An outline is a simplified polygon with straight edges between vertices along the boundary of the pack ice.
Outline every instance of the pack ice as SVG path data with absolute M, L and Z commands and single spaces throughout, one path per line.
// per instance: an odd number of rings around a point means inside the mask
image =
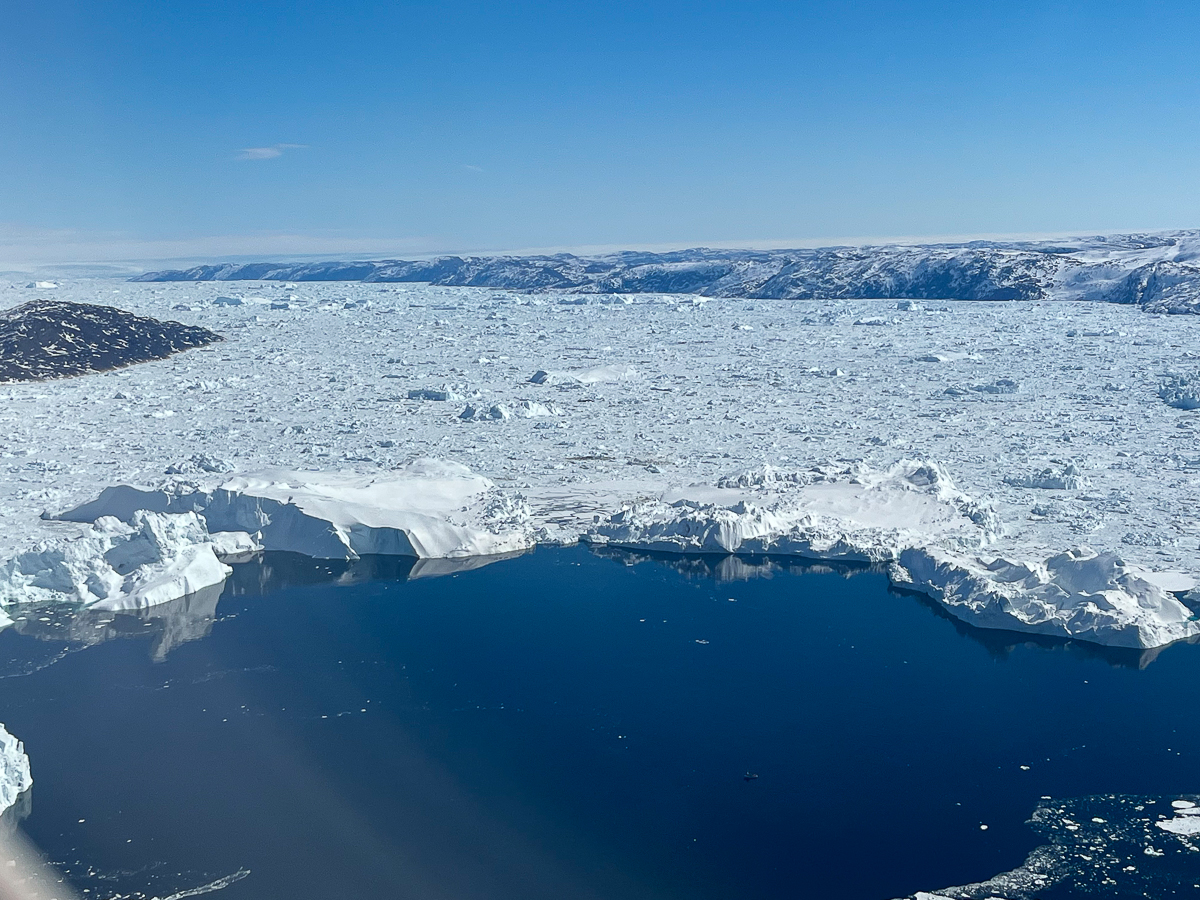
M 221 560 L 262 547 L 336 558 L 391 552 L 430 560 L 489 558 L 550 540 L 687 553 L 789 554 L 875 564 L 969 623 L 1147 648 L 1198 635 L 1186 573 L 1200 572 L 1195 339 L 1200 320 L 1111 303 L 937 303 L 731 297 L 644 293 L 601 296 L 396 283 L 227 281 L 129 284 L 100 280 L 63 280 L 54 295 L 70 303 L 106 295 L 133 314 L 185 319 L 226 339 L 158 361 L 59 381 L 0 386 L 0 543 L 6 604 L 52 596 L 83 604 L 149 604 L 222 578 Z M 24 303 L 41 288 L 0 281 L 0 302 Z M 1173 238 L 1120 253 L 1175 253 L 1185 246 Z
M 840 469 L 829 467 L 789 473 L 770 469 L 722 480 L 715 489 L 693 487 L 659 499 L 629 505 L 589 530 L 583 539 L 598 544 L 675 553 L 746 553 L 885 563 L 893 584 L 927 594 L 958 618 L 979 627 L 1038 633 L 1122 647 L 1153 648 L 1200 634 L 1200 622 L 1171 592 L 1191 589 L 1195 583 L 1185 574 L 1153 573 L 1128 564 L 1115 554 L 1080 548 L 1042 558 L 1007 558 L 980 552 L 997 537 L 999 523 L 992 509 L 960 492 L 938 464 L 907 459 L 881 473 L 859 465 Z
M 535 540 L 528 513 L 521 501 L 497 490 L 491 482 L 459 464 L 421 458 L 391 473 L 373 476 L 323 472 L 270 471 L 226 479 L 214 487 L 184 480 L 174 480 L 157 489 L 121 485 L 106 489 L 97 499 L 62 514 L 61 519 L 80 522 L 136 521 L 148 511 L 167 519 L 191 516 L 190 521 L 204 522 L 210 531 L 250 535 L 260 549 L 295 552 L 318 558 L 355 559 L 365 555 L 396 555 L 430 559 L 497 555 L 530 548 Z

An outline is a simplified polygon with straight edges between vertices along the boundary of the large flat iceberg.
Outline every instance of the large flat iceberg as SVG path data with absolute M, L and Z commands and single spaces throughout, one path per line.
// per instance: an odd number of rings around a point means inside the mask
M 662 498 L 632 503 L 592 527 L 583 538 L 591 543 L 665 552 L 774 554 L 879 563 L 894 560 L 905 546 L 944 540 L 960 545 L 979 547 L 994 537 L 995 521 L 988 507 L 960 493 L 938 464 L 907 459 L 882 472 L 859 465 L 843 467 L 822 466 L 792 473 L 768 468 L 720 480 L 716 487 L 694 485 L 667 492 Z
M 212 532 L 244 532 L 253 535 L 263 549 L 296 552 L 317 558 L 350 559 L 373 554 L 435 558 L 490 556 L 527 549 L 535 544 L 535 533 L 522 500 L 498 490 L 491 481 L 458 464 L 423 458 L 394 471 L 376 475 L 278 470 L 229 478 L 213 486 L 178 480 L 156 489 L 118 486 L 107 489 L 95 500 L 61 515 L 69 521 L 94 521 L 106 515 L 129 521 L 141 511 L 202 514 Z

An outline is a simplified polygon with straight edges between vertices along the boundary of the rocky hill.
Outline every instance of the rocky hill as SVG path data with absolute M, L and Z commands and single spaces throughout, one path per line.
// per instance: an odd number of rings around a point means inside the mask
M 706 296 L 763 299 L 1090 300 L 1141 305 L 1152 312 L 1200 313 L 1200 231 L 1106 236 L 1050 242 L 969 242 L 953 244 L 911 244 L 766 251 L 693 249 L 664 253 L 627 252 L 591 257 L 562 254 L 542 256 L 445 257 L 421 261 L 386 260 L 365 262 L 265 263 L 212 265 L 143 274 L 134 281 L 291 281 L 420 282 L 451 286 L 477 286 L 532 291 L 552 290 L 581 293 L 692 293 Z
M 224 340 L 219 334 L 204 328 L 139 316 L 108 306 L 46 300 L 36 300 L 0 313 L 0 383 L 58 378 L 118 368 L 136 363 L 165 358 L 178 352 Z

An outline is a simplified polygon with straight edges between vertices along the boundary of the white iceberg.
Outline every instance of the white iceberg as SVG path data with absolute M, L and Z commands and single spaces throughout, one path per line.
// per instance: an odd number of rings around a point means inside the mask
M 601 383 L 626 381 L 640 377 L 637 370 L 633 365 L 612 364 L 587 369 L 571 370 L 539 370 L 529 379 L 530 383 L 548 385 L 585 385 Z
M 88 532 L 75 538 L 46 540 L 0 565 L 0 606 L 39 601 L 74 602 L 93 609 L 120 610 L 140 609 L 165 603 L 223 583 L 232 570 L 219 560 L 203 519 L 194 513 L 169 514 L 140 510 L 133 512 L 126 523 L 112 516 L 99 517 Z M 228 542 L 244 543 L 239 537 Z
M 996 526 L 989 509 L 958 492 L 943 470 L 934 463 L 908 460 L 880 472 L 861 466 L 782 472 L 769 468 L 720 481 L 716 488 L 693 486 L 633 504 L 595 525 L 583 538 L 589 542 L 627 548 L 683 553 L 745 553 L 792 555 L 812 558 L 875 562 L 893 561 L 904 547 L 929 540 L 950 539 L 976 546 L 993 539 Z
M 15 804 L 20 794 L 32 786 L 33 780 L 31 775 L 29 759 L 21 742 L 0 725 L 0 812 L 8 809 Z
M 1079 548 L 1034 561 L 960 553 L 932 547 L 904 549 L 898 560 L 904 571 L 892 575 L 906 586 L 930 595 L 954 616 L 979 627 L 1003 629 L 1081 639 L 1112 646 L 1151 648 L 1200 635 L 1200 626 L 1188 607 L 1173 597 L 1167 587 L 1182 586 L 1186 581 L 1162 577 L 1171 573 L 1149 573 L 1125 563 L 1118 555 Z
M 1105 645 L 1149 649 L 1200 635 L 1200 623 L 1172 593 L 1192 588 L 1192 580 L 1182 573 L 1152 572 L 1126 563 L 1116 554 L 1080 549 L 1027 561 L 980 553 L 1000 536 L 992 509 L 959 492 L 938 464 L 908 460 L 880 472 L 861 466 L 793 472 L 768 469 L 724 480 L 715 488 L 692 487 L 660 499 L 637 502 L 599 522 L 583 537 L 589 542 L 626 548 L 678 553 L 769 554 L 889 564 L 892 582 L 931 596 L 956 617 L 979 627 L 1012 630 L 1084 640 Z
M 177 481 L 159 489 L 119 486 L 107 489 L 95 500 L 59 516 L 71 521 L 93 521 L 104 515 L 129 521 L 141 511 L 202 514 L 212 532 L 244 532 L 254 535 L 256 546 L 266 550 L 293 551 L 317 558 L 350 559 L 372 554 L 436 558 L 490 556 L 528 549 L 536 542 L 524 500 L 499 491 L 492 482 L 461 465 L 424 458 L 392 472 L 375 475 L 277 470 L 231 478 L 212 487 Z

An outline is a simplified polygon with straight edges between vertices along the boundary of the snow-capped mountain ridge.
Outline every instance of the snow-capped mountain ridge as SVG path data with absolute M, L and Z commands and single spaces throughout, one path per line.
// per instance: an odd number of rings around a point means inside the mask
M 1053 241 L 933 243 L 761 251 L 700 248 L 662 253 L 627 251 L 590 258 L 572 255 L 470 257 L 448 256 L 426 261 L 385 260 L 361 262 L 271 263 L 205 265 L 190 269 L 146 273 L 133 281 L 348 281 L 486 287 L 533 291 L 551 290 L 587 294 L 689 293 L 705 296 L 756 299 L 894 299 L 998 301 L 1009 300 L 1085 300 L 1139 305 L 1155 313 L 1200 313 L 1200 230 L 1167 233 L 1114 235 Z

